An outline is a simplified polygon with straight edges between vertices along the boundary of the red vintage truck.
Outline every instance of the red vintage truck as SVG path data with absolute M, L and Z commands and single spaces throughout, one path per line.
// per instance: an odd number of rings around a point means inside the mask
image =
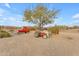
M 21 33 L 26 33 L 30 32 L 30 28 L 28 27 L 24 27 L 20 29 L 16 32 Z

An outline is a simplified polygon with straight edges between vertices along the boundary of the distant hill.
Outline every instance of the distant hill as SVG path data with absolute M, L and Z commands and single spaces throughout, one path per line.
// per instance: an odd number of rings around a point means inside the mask
M 0 29 L 5 29 L 12 30 L 19 29 L 23 27 L 28 27 L 32 29 L 34 28 L 31 26 L 24 26 L 20 27 L 14 26 L 0 26 Z

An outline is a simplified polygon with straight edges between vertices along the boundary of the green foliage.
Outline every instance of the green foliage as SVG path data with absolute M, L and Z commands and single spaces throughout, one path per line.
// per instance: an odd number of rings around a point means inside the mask
M 38 25 L 39 29 L 43 28 L 43 26 L 51 23 L 55 21 L 54 20 L 56 17 L 59 11 L 60 10 L 54 10 L 56 9 L 51 10 L 47 10 L 49 9 L 44 6 L 37 6 L 35 9 L 31 10 L 25 10 L 24 15 L 24 20 L 30 22 L 34 23 L 34 24 Z
M 0 31 L 0 38 L 8 37 L 12 37 L 11 36 L 8 32 L 1 30 Z
M 54 26 L 54 27 L 47 28 L 49 29 L 47 30 L 53 34 L 54 33 L 55 34 L 59 34 L 59 27 L 58 26 Z
M 16 27 L 16 29 L 20 29 L 22 27 Z
M 58 25 L 59 29 L 67 29 L 69 27 L 64 25 L 59 25 L 59 27 Z

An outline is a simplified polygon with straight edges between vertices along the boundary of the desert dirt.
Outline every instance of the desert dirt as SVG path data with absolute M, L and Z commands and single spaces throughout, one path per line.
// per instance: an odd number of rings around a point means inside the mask
M 36 38 L 34 37 L 34 33 L 32 32 L 25 34 L 14 35 L 13 37 L 5 38 L 0 38 L 0 56 L 77 56 L 78 55 L 79 57 L 79 30 L 78 32 L 79 28 L 78 30 L 69 30 L 61 31 L 60 34 L 56 35 L 52 35 L 52 37 L 47 39 L 40 38 Z

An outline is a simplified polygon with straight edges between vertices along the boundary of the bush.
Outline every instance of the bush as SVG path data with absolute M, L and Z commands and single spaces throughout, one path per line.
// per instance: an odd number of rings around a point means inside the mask
M 59 27 L 55 26 L 55 27 L 48 28 L 48 32 L 49 30 L 50 32 L 55 34 L 59 34 Z
M 0 38 L 9 37 L 11 37 L 10 33 L 6 32 L 7 31 L 0 30 Z

